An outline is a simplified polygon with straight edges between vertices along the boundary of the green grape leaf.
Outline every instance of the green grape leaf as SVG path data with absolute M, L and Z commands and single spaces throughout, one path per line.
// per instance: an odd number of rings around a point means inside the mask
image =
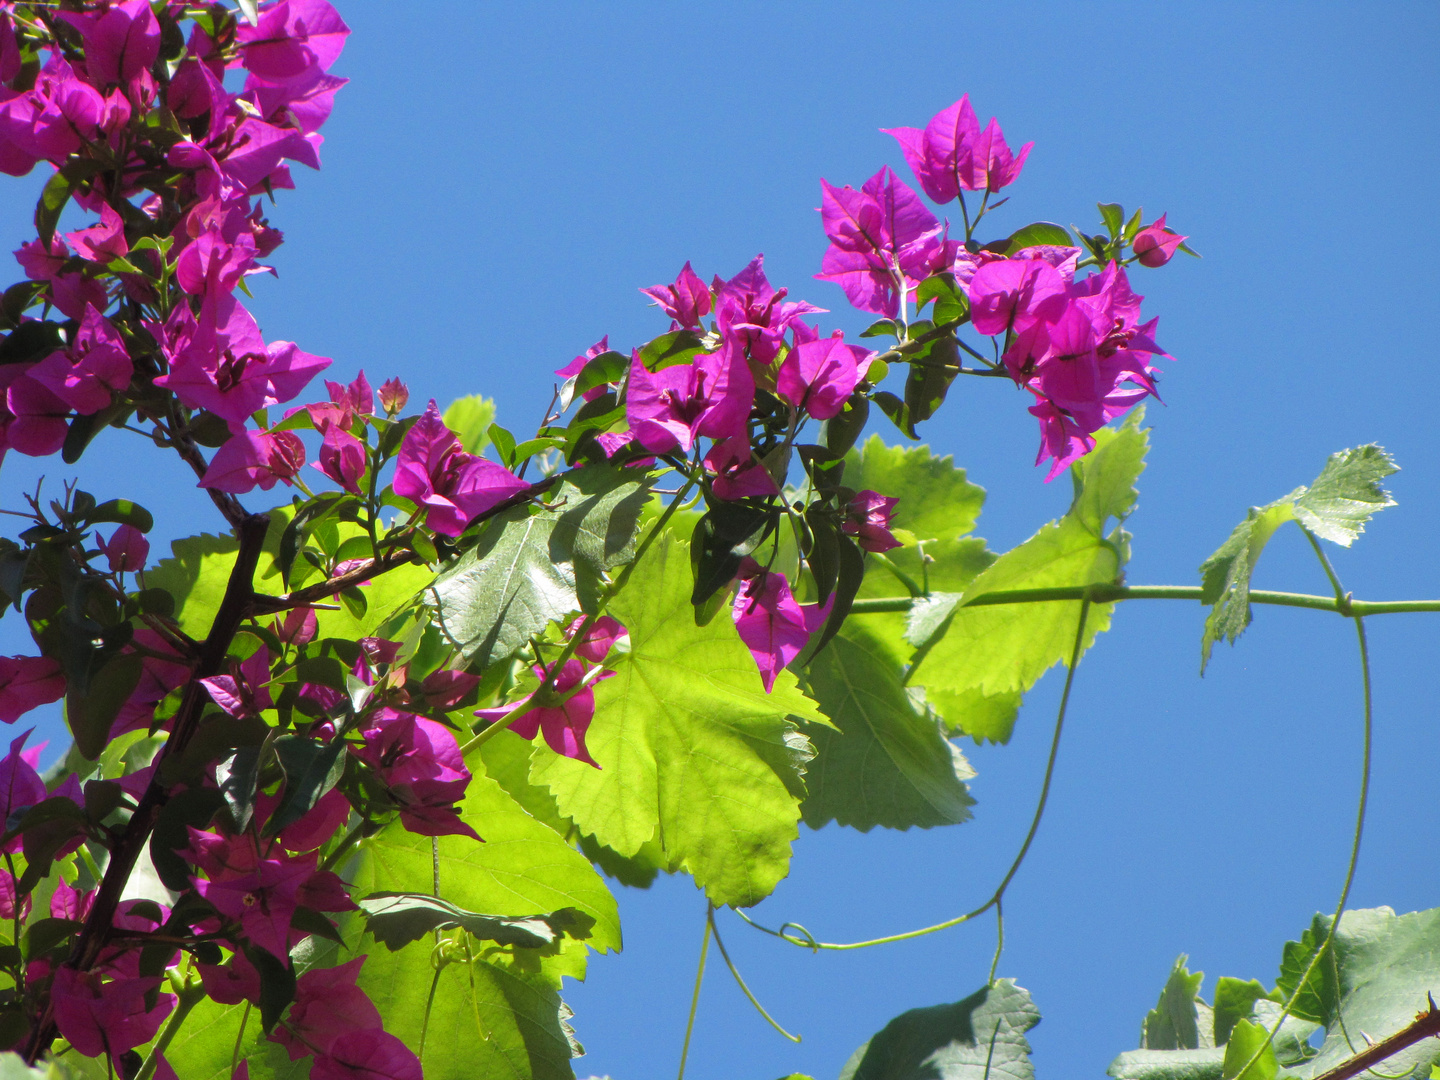
M 911 1009 L 892 1020 L 853 1054 L 840 1073 L 839 1080 L 1031 1080 L 1035 1074 L 1025 1033 L 1039 1022 L 1040 1015 L 1028 992 L 1009 979 L 1000 979 L 958 1003 Z
M 1120 1080 L 1221 1080 L 1226 1052 L 1223 1047 L 1212 1047 L 1204 1049 L 1184 1050 L 1139 1050 L 1122 1053 L 1108 1066 L 1107 1075 Z
M 1201 673 L 1207 667 L 1214 643 L 1223 638 L 1232 645 L 1252 621 L 1249 599 L 1250 581 L 1261 554 L 1273 533 L 1286 522 L 1295 521 L 1316 536 L 1347 547 L 1357 538 L 1374 512 L 1396 504 L 1379 482 L 1399 469 L 1383 448 L 1370 444 L 1332 454 L 1315 482 L 1265 506 L 1252 508 L 1221 547 L 1201 565 L 1202 602 L 1212 606 L 1203 631 Z
M 1338 1004 L 1337 965 L 1333 958 L 1319 964 L 1306 981 L 1304 987 L 1296 994 L 1301 978 L 1317 950 L 1322 947 L 1328 935 L 1329 919 L 1317 914 L 1310 927 L 1303 932 L 1299 941 L 1290 941 L 1285 944 L 1276 988 L 1283 1001 L 1295 996 L 1291 1011 L 1294 1016 L 1326 1026 L 1334 1021 Z
M 876 435 L 846 456 L 845 485 L 858 490 L 870 489 L 899 499 L 892 517 L 892 527 L 920 541 L 886 553 L 883 561 L 870 557 L 859 598 L 875 598 L 905 593 L 900 574 L 920 589 L 958 594 L 996 558 L 980 539 L 959 539 L 974 528 L 986 495 L 983 489 L 967 480 L 965 470 L 954 466 L 950 456 L 934 457 L 927 447 L 889 447 Z M 987 695 L 977 691 L 956 693 L 941 687 L 926 687 L 928 701 L 950 729 L 981 738 L 1007 737 L 1019 702 L 1018 694 Z M 877 645 L 883 645 L 896 667 L 910 663 L 914 649 L 905 638 L 906 616 L 901 613 L 876 613 L 857 618 Z
M 467 395 L 452 402 L 446 409 L 442 418 L 446 426 L 456 434 L 465 452 L 478 455 L 482 453 L 489 444 L 488 428 L 495 420 L 496 409 L 495 402 L 480 395 Z
M 460 805 L 461 818 L 485 839 L 483 843 L 466 836 L 427 837 L 409 833 L 397 821 L 360 844 L 361 853 L 344 875 L 359 895 L 392 892 L 436 894 L 447 902 L 465 911 L 508 917 L 526 917 L 572 907 L 595 921 L 587 942 L 601 952 L 620 947 L 620 931 L 615 900 L 587 860 L 550 827 L 532 818 L 490 776 L 475 774 Z
M 502 953 L 477 955 L 473 960 L 446 963 L 437 970 L 431 964 L 432 945 L 421 942 L 395 953 L 373 949 L 356 982 L 372 998 L 385 1020 L 386 1030 L 400 1038 L 420 1057 L 426 1080 L 473 1080 L 477 1077 L 511 1077 L 522 1080 L 574 1080 L 570 1060 L 580 1051 L 567 1022 L 571 1012 L 543 978 L 522 970 Z
M 432 585 L 443 635 L 472 663 L 486 666 L 511 656 L 546 628 L 548 624 L 578 610 L 594 611 L 604 572 L 632 560 L 640 515 L 649 496 L 649 482 L 641 472 L 595 465 L 570 473 L 547 496 L 554 509 L 514 508 L 494 518 L 476 546 L 445 568 Z
M 1318 1055 L 1301 1069 L 1302 1076 L 1319 1076 L 1356 1052 L 1350 1045 L 1361 1031 L 1378 1041 L 1406 1027 L 1427 1007 L 1427 995 L 1440 996 L 1440 908 L 1400 915 L 1387 907 L 1345 911 L 1335 935 L 1333 975 L 1339 1016 L 1328 1017 L 1326 1037 Z M 1392 1075 L 1424 1077 L 1440 1055 L 1440 1041 L 1432 1037 L 1377 1063 L 1377 1071 Z M 1329 917 L 1317 917 L 1314 930 L 1322 933 L 1329 927 Z M 1330 966 L 1323 959 L 1320 969 Z
M 791 719 L 827 723 L 788 672 L 781 672 L 771 695 L 765 693 L 752 658 L 727 617 L 697 627 L 689 602 L 692 583 L 688 545 L 668 532 L 652 544 L 608 609 L 629 630 L 630 652 L 616 662 L 615 675 L 597 686 L 595 719 L 587 734 L 587 748 L 600 767 L 537 751 L 531 778 L 554 792 L 560 811 L 602 844 L 627 857 L 635 855 L 653 837 L 659 840 L 670 866 L 689 871 L 716 905 L 750 906 L 769 894 L 788 870 L 791 842 L 797 838 L 802 771 L 814 750 Z
M 946 703 L 976 693 L 988 700 L 974 731 L 965 728 L 963 718 L 946 718 L 977 738 L 1009 735 L 1013 719 L 1008 708 L 1054 664 L 1070 657 L 1078 624 L 1080 601 L 1066 601 L 967 607 L 974 598 L 998 591 L 1115 582 L 1128 556 L 1128 536 L 1120 526 L 1105 533 L 1110 518 L 1123 520 L 1136 504 L 1135 481 L 1143 469 L 1148 438 L 1138 409 L 1120 427 L 1096 432 L 1096 449 L 1071 468 L 1077 490 L 1068 513 L 996 560 L 972 579 L 957 598 L 935 597 L 913 611 L 906 638 L 919 648 L 910 684 L 922 686 L 943 711 Z M 1083 643 L 1085 649 L 1108 627 L 1114 604 L 1093 604 L 1088 613 Z
M 1183 953 L 1176 961 L 1163 989 L 1156 1007 L 1148 1013 L 1142 1026 L 1141 1049 L 1173 1050 L 1198 1049 L 1202 1047 L 1197 1000 L 1204 973 L 1191 974 L 1186 966 L 1187 958 Z
M 897 668 L 862 625 L 850 625 L 808 666 L 806 687 L 840 731 L 817 729 L 810 734 L 816 746 L 816 759 L 807 767 L 807 796 L 801 807 L 806 824 L 816 829 L 829 821 L 867 831 L 875 825 L 900 829 L 958 823 L 969 819 L 972 801 L 964 781 L 975 775 L 961 753 L 947 741 L 937 720 L 923 702 L 923 696 L 906 691 Z
M 950 456 L 934 457 L 927 446 L 905 447 L 887 447 L 878 435 L 872 435 L 862 446 L 847 455 L 844 478 L 846 486 L 856 490 L 871 490 L 900 500 L 892 516 L 892 525 L 912 532 L 918 539 L 953 539 L 971 532 L 980 513 L 985 496 L 984 489 L 968 481 L 964 469 L 955 467 Z

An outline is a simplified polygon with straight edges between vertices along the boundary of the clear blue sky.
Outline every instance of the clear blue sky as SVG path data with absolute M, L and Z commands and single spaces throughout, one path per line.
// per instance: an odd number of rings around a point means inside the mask
M 863 326 L 835 286 L 811 280 L 825 246 L 816 212 L 820 178 L 858 185 L 885 162 L 909 176 L 885 126 L 918 125 L 968 91 L 983 120 L 997 114 L 1010 141 L 1037 144 L 995 232 L 1041 218 L 1093 229 L 1097 199 L 1163 212 L 1206 258 L 1135 275 L 1170 353 L 1137 514 L 1131 582 L 1187 584 L 1245 511 L 1312 479 L 1332 450 L 1378 440 L 1406 467 L 1391 483 L 1398 501 L 1336 565 L 1346 585 L 1362 598 L 1440 596 L 1435 541 L 1440 512 L 1434 325 L 1440 286 L 1435 176 L 1440 175 L 1440 8 L 1432 4 L 1013 4 L 405 5 L 355 0 L 338 5 L 355 32 L 336 71 L 354 80 L 339 96 L 318 175 L 302 169 L 270 217 L 288 236 L 275 258 L 280 280 L 254 280 L 262 329 L 378 380 L 399 373 L 420 399 L 483 391 L 516 430 L 538 421 L 557 368 L 606 332 L 623 349 L 665 328 L 635 289 L 670 279 L 683 263 L 728 277 L 761 250 L 772 280 L 835 312 L 824 325 Z M 1262 610 L 1245 638 L 1197 679 L 1200 610 L 1185 605 L 1132 603 L 1081 667 L 1048 820 L 1007 901 L 1007 948 L 999 970 L 1031 990 L 1045 1018 L 1031 1035 L 1041 1076 L 1099 1076 L 1115 1053 L 1132 1047 L 1176 953 L 1210 974 L 1274 979 L 1282 943 L 1335 901 L 1345 861 L 1359 771 L 1359 686 L 1350 627 L 1318 613 Z M 874 936 L 944 919 L 988 896 L 1021 839 L 1034 801 L 1059 685 L 1053 674 L 1031 696 L 1009 747 L 974 749 L 976 821 L 926 833 L 802 831 L 791 876 L 756 914 L 770 923 L 796 919 L 828 941 Z M 705 982 L 689 1076 L 765 1080 L 796 1070 L 829 1079 L 858 1044 L 900 1010 L 962 998 L 984 983 L 994 940 L 989 921 L 888 950 L 817 957 L 761 937 L 726 916 L 726 942 L 760 998 L 805 1042 L 791 1047 L 763 1025 L 717 963 Z M 1377 695 L 1376 788 L 1353 906 L 1435 907 L 1436 616 L 1373 619 Z M 578 1075 L 665 1076 L 675 1069 L 705 908 L 693 886 L 679 879 L 621 896 L 626 952 L 594 961 L 588 981 L 565 991 L 588 1055 Z M 985 381 L 960 388 L 924 435 L 992 493 L 978 532 L 1005 549 L 1066 508 L 1068 488 L 1031 468 L 1037 435 L 1017 393 Z M 152 505 L 163 536 L 217 527 L 177 463 L 153 471 L 143 447 L 108 432 L 85 463 L 90 485 Z M 1274 543 L 1258 575 L 1261 587 L 1323 592 L 1325 583 L 1297 532 Z M 38 181 L 5 181 L 0 242 L 19 245 Z M 7 506 L 37 470 L 12 454 L 0 475 Z M 12 615 L 0 651 L 23 648 Z

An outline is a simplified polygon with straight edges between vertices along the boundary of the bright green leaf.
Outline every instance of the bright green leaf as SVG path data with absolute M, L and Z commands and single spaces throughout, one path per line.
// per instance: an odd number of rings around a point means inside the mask
M 955 467 L 950 456 L 934 457 L 927 446 L 889 447 L 876 434 L 847 456 L 844 483 L 857 491 L 868 489 L 899 500 L 892 517 L 892 523 L 913 533 L 920 539 L 954 539 L 970 532 L 974 527 L 985 498 L 985 490 L 968 481 L 964 469 Z
M 1035 222 L 1023 227 L 1010 235 L 1005 252 L 1010 253 L 1026 248 L 1043 245 L 1067 247 L 1073 244 L 1069 233 L 1063 226 L 1048 222 Z
M 475 774 L 460 805 L 461 818 L 485 839 L 483 843 L 464 836 L 445 836 L 434 839 L 408 832 L 397 822 L 360 844 L 362 854 L 345 876 L 359 895 L 381 892 L 434 893 L 437 864 L 440 897 L 459 908 L 498 916 L 521 917 L 573 907 L 596 921 L 588 943 L 602 952 L 620 947 L 620 931 L 614 898 L 587 860 L 552 829 L 531 817 L 487 775 Z
M 1230 977 L 1222 977 L 1218 980 L 1215 991 L 1213 1040 L 1216 1045 L 1224 1045 L 1238 1020 L 1251 1017 L 1256 1002 L 1270 995 L 1258 980 L 1242 980 Z
M 807 796 L 801 807 L 806 823 L 815 829 L 829 821 L 866 831 L 876 825 L 900 829 L 958 823 L 969 819 L 972 802 L 965 783 L 974 773 L 961 753 L 945 739 L 941 727 L 920 696 L 902 686 L 899 671 L 859 620 L 844 629 L 810 665 L 806 674 L 808 689 L 840 732 L 817 729 L 810 734 L 816 745 L 816 759 L 807 767 Z
M 639 518 L 649 494 L 647 478 L 633 471 L 596 465 L 570 474 L 548 494 L 554 510 L 515 507 L 493 519 L 476 546 L 449 566 L 436 579 L 432 591 L 439 610 L 438 621 L 448 640 L 462 651 L 467 660 L 485 666 L 513 655 L 552 622 L 576 610 L 594 610 L 603 573 L 632 559 Z
M 1114 582 L 1128 556 L 1128 535 L 1118 526 L 1105 533 L 1111 518 L 1122 520 L 1133 510 L 1136 497 L 1134 484 L 1144 466 L 1147 435 L 1135 413 L 1122 426 L 1097 433 L 1095 450 L 1071 468 L 1077 490 L 1068 514 L 1000 557 L 971 580 L 958 597 L 936 596 L 914 610 L 906 635 L 911 644 L 926 647 L 916 657 L 910 684 L 923 686 L 938 708 L 981 695 L 984 706 L 972 731 L 963 718 L 946 715 L 948 723 L 978 737 L 1008 736 L 1013 716 L 1009 708 L 1048 668 L 1072 655 L 1081 604 L 1078 600 L 968 607 L 971 600 L 990 592 Z M 1113 604 L 1093 604 L 1087 616 L 1083 648 L 1109 626 Z
M 457 399 L 448 406 L 442 418 L 446 426 L 457 435 L 464 450 L 472 454 L 481 454 L 489 444 L 488 430 L 495 418 L 495 402 L 480 395 L 469 395 Z
M 385 1029 L 401 1039 L 420 1056 L 426 1080 L 473 1080 L 480 1077 L 504 1077 L 519 1080 L 572 1080 L 571 1058 L 577 1051 L 567 1022 L 570 1011 L 543 978 L 522 971 L 498 957 L 494 963 L 480 958 L 446 964 L 437 971 L 431 964 L 431 945 L 421 941 L 397 953 L 372 949 L 358 981 L 385 1018 Z
M 1221 1080 L 1226 1050 L 1212 1047 L 1204 1049 L 1163 1051 L 1159 1050 L 1138 1050 L 1120 1054 L 1108 1067 L 1106 1074 L 1119 1080 Z
M 1273 1080 L 1279 1068 L 1277 1059 L 1265 1028 L 1246 1020 L 1239 1020 L 1226 1044 L 1223 1065 L 1223 1080 Z
M 798 691 L 793 675 L 782 671 L 771 694 L 765 694 L 753 660 L 727 617 L 696 626 L 689 602 L 692 585 L 688 546 L 669 532 L 652 545 L 608 610 L 629 630 L 631 652 L 616 663 L 616 675 L 597 685 L 595 719 L 588 731 L 587 746 L 600 768 L 553 754 L 537 753 L 531 777 L 554 792 L 561 812 L 604 845 L 630 857 L 657 834 L 670 864 L 690 872 L 715 904 L 751 905 L 768 895 L 788 870 L 791 843 L 797 836 L 802 771 L 813 750 L 790 717 L 825 723 L 812 702 Z
M 1033 1080 L 1035 1074 L 1025 1033 L 1041 1020 L 1028 992 L 1009 979 L 1001 979 L 958 1003 L 910 1010 L 895 1018 L 854 1053 L 840 1073 L 840 1080 Z

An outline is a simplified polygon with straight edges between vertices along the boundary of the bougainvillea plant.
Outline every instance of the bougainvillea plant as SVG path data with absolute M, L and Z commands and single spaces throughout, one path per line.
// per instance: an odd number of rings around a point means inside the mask
M 1130 513 L 1147 443 L 1139 408 L 1169 362 L 1131 277 L 1188 251 L 1183 234 L 1101 203 L 1103 231 L 1091 236 L 1041 221 L 992 240 L 982 228 L 1028 159 L 962 98 L 921 127 L 891 129 L 920 193 L 887 165 L 857 187 L 820 181 L 826 251 L 815 276 L 879 319 L 855 342 L 825 324 L 826 310 L 770 283 L 761 259 L 708 281 L 687 262 L 673 282 L 641 290 L 660 308 L 659 336 L 622 352 L 603 339 L 556 371 L 555 399 L 533 436 L 492 425 L 480 399 L 412 404 L 400 371 L 380 382 L 264 333 L 243 302 L 282 238 L 265 209 L 318 157 L 348 28 L 326 0 L 190 4 L 164 0 L 0 2 L 0 172 L 49 171 L 14 283 L 0 297 L 0 451 L 79 464 L 98 432 L 123 428 L 147 455 L 176 456 L 214 507 L 220 531 L 172 541 L 172 558 L 151 558 L 152 515 L 120 493 L 91 494 L 79 479 L 5 509 L 29 520 L 0 546 L 0 600 L 34 637 L 33 653 L 0 659 L 0 719 L 18 730 L 0 764 L 0 1038 L 4 1075 L 360 1078 L 569 1077 L 578 1047 L 559 990 L 621 941 L 611 879 L 642 886 L 662 872 L 691 874 L 715 910 L 754 906 L 784 878 L 799 823 L 910 829 L 964 822 L 970 769 L 950 737 L 1006 740 L 1026 689 L 1059 661 L 1070 671 L 1125 598 L 1183 598 L 1212 605 L 1202 648 L 1243 631 L 1252 601 L 1318 608 L 1354 620 L 1364 650 L 1363 616 L 1433 605 L 1251 591 L 1249 573 L 1272 531 L 1293 521 L 1313 540 L 1349 544 L 1388 498 L 1378 484 L 1395 467 L 1375 446 L 1337 453 L 1314 484 L 1250 513 L 1190 588 L 1123 585 Z M 1440 1014 L 1424 1003 L 1440 916 L 1344 911 L 1287 945 L 1277 986 L 1221 979 L 1213 1006 L 1197 999 L 1198 979 L 1178 965 L 1136 1051 L 1116 1059 L 1116 1077 L 1350 1076 L 1384 1059 L 1393 1074 L 1428 1075 Z M 1024 392 L 1046 481 L 1069 475 L 1076 491 L 1069 513 L 1003 555 L 968 537 L 984 494 L 947 460 L 864 436 L 873 418 L 914 439 L 964 377 L 1006 380 Z M 1024 1031 L 1039 1017 L 1027 993 L 992 972 L 972 998 L 900 1017 L 855 1053 L 844 1077 L 1031 1076 Z M 25 717 L 62 699 L 74 747 L 42 776 Z M 997 911 L 1030 839 L 988 902 L 925 933 Z M 767 933 L 804 948 L 832 948 L 790 924 Z M 1357 1050 L 1347 1032 L 1361 1024 L 1385 1041 Z

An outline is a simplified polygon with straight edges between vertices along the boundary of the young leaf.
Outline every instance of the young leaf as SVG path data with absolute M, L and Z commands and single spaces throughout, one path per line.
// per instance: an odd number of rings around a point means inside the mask
M 1320 475 L 1295 502 L 1295 519 L 1318 537 L 1348 547 L 1358 538 L 1372 514 L 1396 503 L 1381 486 L 1381 480 L 1399 470 L 1389 454 L 1376 444 L 1368 444 L 1332 454 Z
M 1025 1080 L 1034 1080 L 1035 1073 L 1025 1032 L 1040 1022 L 1040 1015 L 1029 994 L 1010 979 L 999 979 L 958 1003 L 913 1009 L 896 1017 L 856 1051 L 843 1068 L 838 1080 Z
M 973 802 L 964 783 L 975 774 L 962 754 L 946 740 L 935 717 L 900 681 L 900 673 L 862 623 L 847 626 L 809 666 L 806 675 L 807 688 L 840 731 L 812 730 L 817 756 L 807 770 L 808 793 L 801 807 L 806 824 L 816 829 L 829 821 L 866 831 L 876 825 L 899 829 L 952 824 L 968 820 Z
M 490 441 L 487 432 L 495 417 L 495 402 L 480 395 L 468 395 L 455 400 L 446 409 L 442 418 L 445 425 L 456 434 L 465 452 L 477 455 L 483 453 Z
M 1248 598 L 1250 581 L 1259 558 L 1273 533 L 1282 525 L 1293 520 L 1318 537 L 1349 547 L 1376 511 L 1396 504 L 1379 483 L 1397 470 L 1392 458 L 1380 447 L 1370 444 L 1332 454 L 1315 482 L 1265 506 L 1252 508 L 1223 545 L 1201 565 L 1203 602 L 1212 605 L 1202 636 L 1202 675 L 1207 665 L 1213 644 L 1222 638 L 1232 644 L 1252 621 Z
M 1202 1044 L 1197 1008 L 1197 997 L 1204 977 L 1203 972 L 1191 974 L 1186 966 L 1187 958 L 1183 953 L 1176 961 L 1163 989 L 1158 1004 L 1147 1015 L 1142 1026 L 1142 1049 L 1172 1050 L 1201 1048 Z
M 1035 222 L 1021 228 L 1009 236 L 1005 253 L 1010 254 L 1025 248 L 1037 246 L 1056 246 L 1065 247 L 1072 246 L 1070 234 L 1063 226 L 1049 222 Z M 938 312 L 935 318 L 940 319 Z
M 597 685 L 595 716 L 586 743 L 600 768 L 538 750 L 531 778 L 554 792 L 560 811 L 603 844 L 628 857 L 657 835 L 671 865 L 690 872 L 715 904 L 750 905 L 768 895 L 787 871 L 791 844 L 796 837 L 803 766 L 813 752 L 791 719 L 825 722 L 788 672 L 781 672 L 771 695 L 764 692 L 753 660 L 727 616 L 698 627 L 690 613 L 691 573 L 686 545 L 668 533 L 652 545 L 608 610 L 630 631 L 630 652 L 616 663 L 616 676 Z

